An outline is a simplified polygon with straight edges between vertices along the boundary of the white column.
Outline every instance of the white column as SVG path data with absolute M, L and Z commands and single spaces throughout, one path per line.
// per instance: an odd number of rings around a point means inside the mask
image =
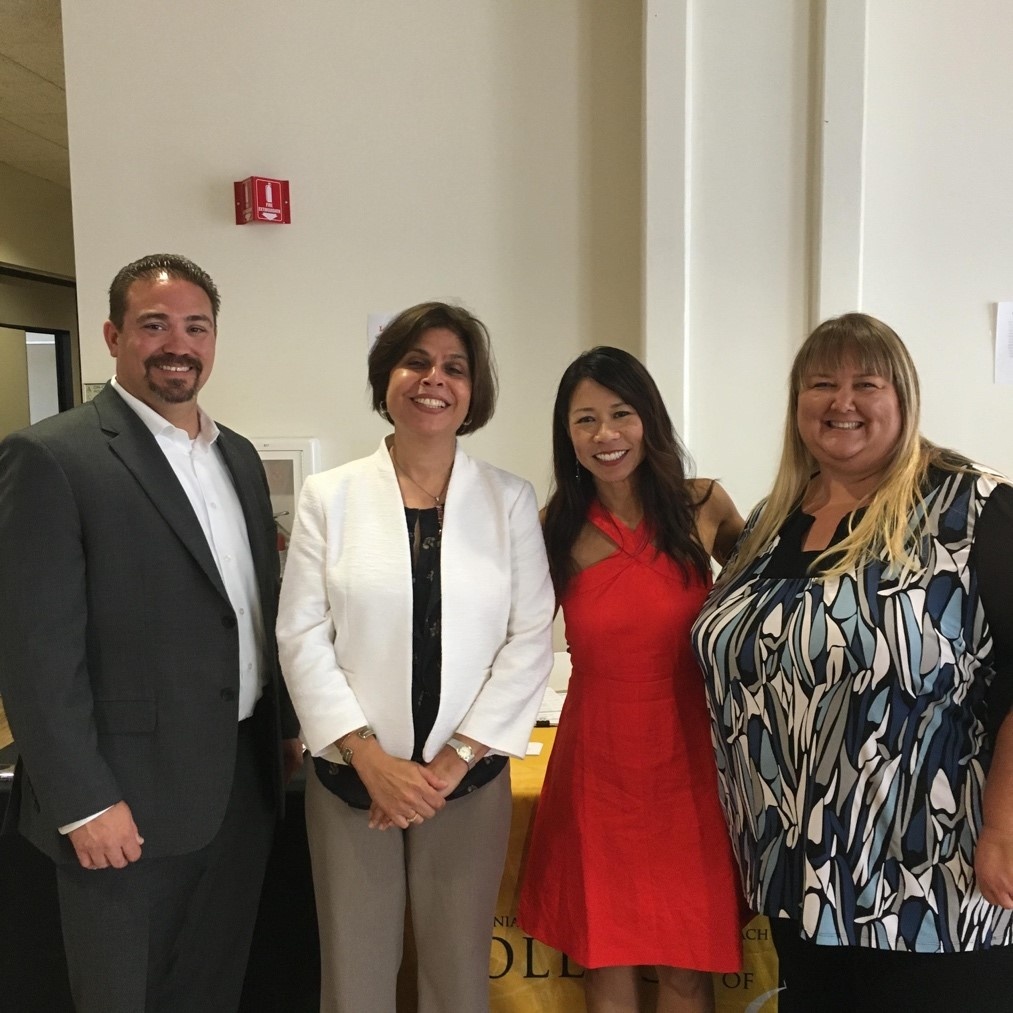
M 864 157 L 866 84 L 867 0 L 823 0 L 823 43 L 818 156 L 817 220 L 813 256 L 812 326 L 826 318 L 862 307 L 864 192 Z
M 688 440 L 688 370 L 686 366 L 686 324 L 688 316 L 689 168 L 689 35 L 690 0 L 644 0 L 644 300 L 644 360 L 661 390 L 677 431 Z

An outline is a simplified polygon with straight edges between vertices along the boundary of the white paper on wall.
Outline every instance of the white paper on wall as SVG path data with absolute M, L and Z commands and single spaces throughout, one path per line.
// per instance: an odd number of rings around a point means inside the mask
M 1013 384 L 1013 302 L 998 302 L 996 312 L 994 384 Z

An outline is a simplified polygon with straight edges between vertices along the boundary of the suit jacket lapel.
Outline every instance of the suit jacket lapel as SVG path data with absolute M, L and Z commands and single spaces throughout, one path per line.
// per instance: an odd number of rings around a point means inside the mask
M 102 428 L 109 438 L 109 446 L 145 491 L 153 504 L 226 601 L 228 597 L 202 528 L 184 491 L 153 435 L 116 391 L 109 384 L 93 399 Z
M 276 543 L 264 537 L 264 532 L 271 519 L 269 507 L 266 514 L 259 505 L 269 501 L 262 473 L 243 466 L 233 444 L 234 434 L 219 426 L 220 432 L 217 445 L 228 470 L 232 477 L 243 512 L 253 561 L 263 602 L 268 602 L 276 596 L 278 590 L 275 581 L 273 560 L 268 553 L 277 553 Z

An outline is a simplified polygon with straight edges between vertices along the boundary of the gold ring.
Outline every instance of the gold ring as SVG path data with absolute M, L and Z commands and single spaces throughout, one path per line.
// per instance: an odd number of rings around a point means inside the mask
M 406 817 L 408 824 L 414 823 L 415 820 L 420 818 L 420 815 L 416 812 L 414 812 L 411 817 Z

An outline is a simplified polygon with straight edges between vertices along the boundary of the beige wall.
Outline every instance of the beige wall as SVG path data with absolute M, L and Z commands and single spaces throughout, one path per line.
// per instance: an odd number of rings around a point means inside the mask
M 163 249 L 187 253 L 213 273 L 223 293 L 218 360 L 203 401 L 212 412 L 250 436 L 319 436 L 325 467 L 371 452 L 385 427 L 367 411 L 364 364 L 367 315 L 432 298 L 461 300 L 486 320 L 492 334 L 502 381 L 500 408 L 488 429 L 467 441 L 471 451 L 533 479 L 542 497 L 548 484 L 550 407 L 560 372 L 578 350 L 598 342 L 638 346 L 640 309 L 640 131 L 642 18 L 639 3 L 608 0 L 457 0 L 279 5 L 253 0 L 238 18 L 233 7 L 194 0 L 139 6 L 129 0 L 64 0 L 64 28 L 84 381 L 104 380 L 113 367 L 100 340 L 105 291 L 116 268 L 138 256 Z M 292 226 L 234 225 L 231 183 L 250 174 L 275 175 L 292 181 Z
M 67 278 L 75 276 L 70 192 L 52 183 L 20 172 L 0 162 L 0 264 Z M 76 296 L 71 288 L 0 275 L 0 324 L 70 331 L 76 377 L 77 317 Z M 19 360 L 7 360 L 13 353 L 8 348 L 0 372 L 0 402 L 3 406 L 4 423 L 0 425 L 0 431 L 7 432 L 29 423 L 27 377 L 24 369 L 24 335 L 21 331 Z M 4 346 L 11 343 L 11 332 L 3 331 Z M 12 368 L 16 361 L 21 361 L 21 369 Z
M 0 162 L 0 263 L 65 277 L 73 277 L 75 273 L 70 192 L 55 184 L 20 172 Z
M 29 424 L 28 366 L 24 331 L 0 326 L 0 438 Z

